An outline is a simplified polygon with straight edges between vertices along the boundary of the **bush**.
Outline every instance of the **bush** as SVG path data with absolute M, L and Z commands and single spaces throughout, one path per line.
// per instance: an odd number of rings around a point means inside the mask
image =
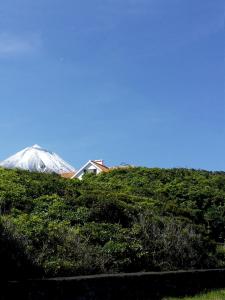
M 149 270 L 171 270 L 193 268 L 216 267 L 224 266 L 225 259 L 223 251 L 214 245 L 224 242 L 225 210 L 225 172 L 209 172 L 200 170 L 174 169 L 167 170 L 142 168 L 124 168 L 115 170 L 96 176 L 87 175 L 82 181 L 64 179 L 55 174 L 42 174 L 16 170 L 8 170 L 0 169 L 0 220 L 2 225 L 1 234 L 1 257 L 3 262 L 8 261 L 10 266 L 9 271 L 15 269 L 15 274 L 25 274 L 25 269 L 30 270 L 30 274 L 35 274 L 35 268 L 40 267 L 45 276 L 89 274 L 105 272 L 127 272 Z M 27 266 L 22 273 L 21 265 Z

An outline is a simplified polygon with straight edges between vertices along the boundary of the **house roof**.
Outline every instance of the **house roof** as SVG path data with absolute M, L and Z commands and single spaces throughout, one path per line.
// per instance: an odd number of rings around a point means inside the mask
M 89 160 L 86 164 L 81 167 L 72 177 L 73 178 L 77 177 L 77 175 L 81 173 L 83 169 L 85 169 L 88 164 L 91 164 L 98 169 L 103 172 L 108 172 L 109 170 L 110 169 L 106 166 L 96 162 L 97 161 L 91 160 Z
M 68 173 L 61 173 L 60 176 L 64 178 L 70 179 L 73 178 L 76 173 L 75 172 L 72 172 Z
M 107 166 L 100 164 L 95 161 L 92 160 L 91 162 L 94 164 L 100 169 L 104 172 L 108 172 L 109 170 L 109 168 Z

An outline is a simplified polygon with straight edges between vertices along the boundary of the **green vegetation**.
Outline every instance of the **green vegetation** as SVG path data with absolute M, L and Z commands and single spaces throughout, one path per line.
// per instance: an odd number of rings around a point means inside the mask
M 217 290 L 219 291 L 214 291 L 203 294 L 197 295 L 197 296 L 181 298 L 166 298 L 163 300 L 182 300 L 180 299 L 187 300 L 224 300 L 225 298 L 225 290 Z
M 6 240 L 17 247 L 10 247 L 12 264 L 21 265 L 21 252 L 34 268 L 42 271 L 45 276 L 88 274 L 98 273 L 173 270 L 181 269 L 223 267 L 225 262 L 225 252 L 223 246 L 216 246 L 225 240 L 225 173 L 183 169 L 170 169 L 126 168 L 113 170 L 107 173 L 96 176 L 87 174 L 83 180 L 68 180 L 55 175 L 33 173 L 17 170 L 6 170 L 0 169 L 0 229 L 0 240 L 4 244 Z

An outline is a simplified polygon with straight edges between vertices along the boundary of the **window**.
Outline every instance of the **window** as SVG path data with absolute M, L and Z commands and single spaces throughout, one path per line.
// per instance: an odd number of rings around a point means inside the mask
M 87 174 L 85 173 L 92 174 L 96 175 L 97 173 L 97 169 L 84 169 L 84 173 Z

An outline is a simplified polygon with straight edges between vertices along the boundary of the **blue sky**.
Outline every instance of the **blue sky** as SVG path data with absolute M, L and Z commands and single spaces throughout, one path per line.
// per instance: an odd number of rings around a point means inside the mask
M 57 153 L 77 168 L 90 159 L 104 159 L 107 164 L 116 165 L 122 162 L 153 167 L 179 167 L 200 168 L 212 170 L 225 170 L 225 112 L 224 75 L 224 24 L 225 8 L 223 0 L 59 0 L 2 0 L 0 4 L 0 99 L 1 107 L 0 130 L 1 134 L 0 147 L 0 160 L 29 145 L 38 144 Z

